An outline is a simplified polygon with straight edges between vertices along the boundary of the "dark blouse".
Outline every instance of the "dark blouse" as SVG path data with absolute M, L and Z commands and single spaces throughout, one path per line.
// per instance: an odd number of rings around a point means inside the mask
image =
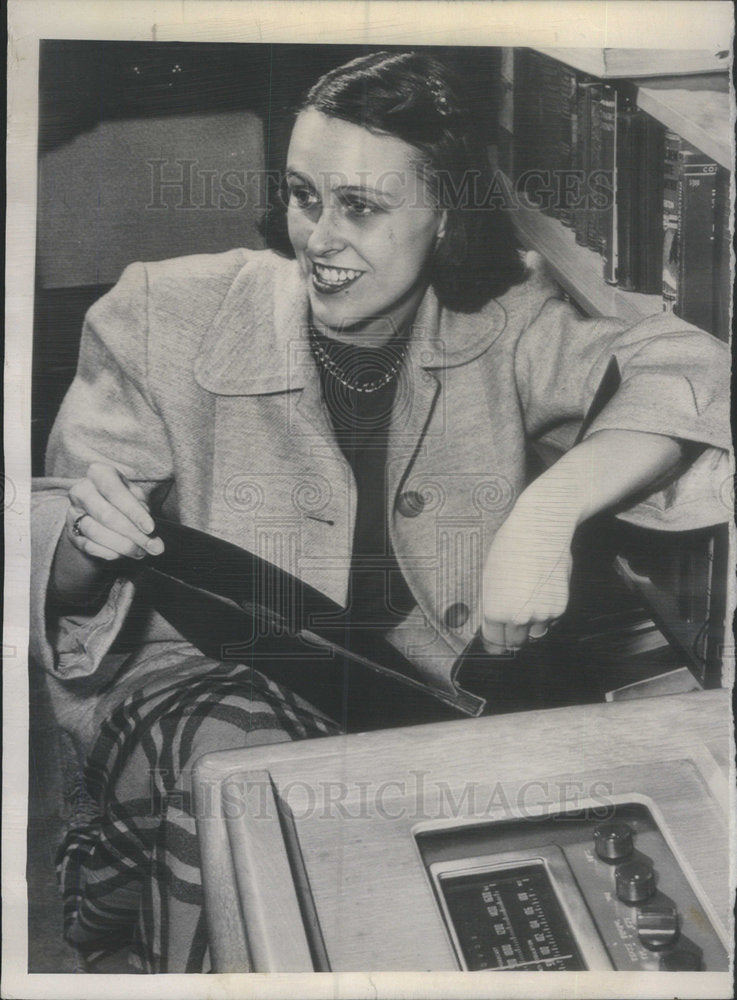
M 323 394 L 338 444 L 352 469 L 357 487 L 357 504 L 349 585 L 348 617 L 351 629 L 391 627 L 404 617 L 416 604 L 399 566 L 390 539 L 387 520 L 386 465 L 388 439 L 392 410 L 402 383 L 402 370 L 374 391 L 360 391 L 344 384 L 324 364 L 319 366 Z M 312 330 L 313 342 L 319 346 L 353 385 L 363 385 L 377 381 L 401 364 L 405 345 L 398 341 L 379 348 L 360 347 L 326 338 Z

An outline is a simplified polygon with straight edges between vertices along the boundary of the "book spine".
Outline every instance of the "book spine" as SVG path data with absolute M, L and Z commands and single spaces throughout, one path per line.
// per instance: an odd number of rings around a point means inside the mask
M 575 153 L 577 133 L 577 73 L 566 66 L 561 66 L 559 94 L 559 110 L 561 123 L 560 142 L 559 173 L 555 187 L 559 218 L 562 224 L 572 228 L 574 221 L 573 207 L 569 204 L 570 198 L 568 186 L 563 184 L 563 178 L 575 168 Z
M 554 180 L 559 170 L 561 121 L 560 110 L 560 79 L 563 68 L 561 64 L 549 57 L 541 56 L 538 66 L 540 99 L 537 129 L 540 143 L 540 154 L 538 166 L 546 180 L 542 187 L 541 196 L 541 207 L 545 213 L 554 217 L 559 214 L 554 193 Z
M 714 333 L 721 339 L 728 343 L 731 329 L 731 312 L 733 293 L 732 249 L 732 210 L 730 188 L 730 172 L 720 167 L 717 173 L 715 215 L 715 262 L 714 285 Z
M 662 209 L 663 245 L 661 276 L 662 286 L 662 306 L 664 312 L 672 312 L 676 303 L 677 295 L 678 261 L 678 154 L 680 146 L 680 139 L 675 133 L 667 132 L 664 141 L 664 180 Z
M 640 234 L 639 243 L 639 263 L 636 291 L 648 294 L 661 294 L 663 283 L 664 203 L 665 139 L 666 131 L 663 125 L 642 111 L 642 117 L 641 137 L 637 156 L 638 172 Z
M 588 197 L 588 181 L 590 166 L 590 91 L 589 86 L 592 80 L 582 73 L 577 79 L 576 94 L 576 137 L 574 151 L 574 167 L 581 177 L 583 204 L 573 211 L 573 226 L 576 242 L 582 246 L 586 246 L 587 214 L 586 201 Z
M 618 213 L 616 209 L 618 198 L 617 167 L 618 151 L 617 119 L 619 96 L 618 91 L 614 86 L 606 84 L 602 86 L 602 95 L 600 105 L 600 144 L 601 170 L 611 177 L 612 198 L 600 214 L 600 230 L 601 250 L 603 258 L 603 277 L 608 284 L 617 284 L 618 262 Z
M 528 49 L 516 49 L 514 55 L 513 78 L 513 120 L 514 148 L 512 180 L 517 187 L 520 183 L 522 178 L 533 167 L 535 134 L 538 116 L 536 108 L 538 97 L 538 90 L 535 78 L 535 53 Z
M 592 184 L 599 188 L 601 181 L 605 178 L 602 172 L 601 128 L 601 114 L 602 84 L 597 82 L 591 85 L 590 89 L 589 118 L 590 138 L 589 145 L 589 173 Z M 602 249 L 602 228 L 601 221 L 606 199 L 598 196 L 591 199 L 587 211 L 586 245 L 592 250 L 601 253 Z
M 715 231 L 716 163 L 684 142 L 678 154 L 678 270 L 675 314 L 709 332 L 714 330 L 714 299 Z
M 618 285 L 624 290 L 632 291 L 637 290 L 640 263 L 641 217 L 638 169 L 640 155 L 642 151 L 643 113 L 632 108 L 629 103 L 623 102 L 617 113 L 617 199 L 616 205 L 618 249 L 617 276 Z

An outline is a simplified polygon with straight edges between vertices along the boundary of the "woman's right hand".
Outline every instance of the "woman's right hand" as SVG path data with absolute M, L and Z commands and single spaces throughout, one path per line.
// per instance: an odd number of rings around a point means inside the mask
M 130 482 L 113 467 L 102 463 L 92 463 L 88 468 L 86 477 L 75 482 L 69 490 L 70 505 L 66 520 L 66 537 L 75 549 L 93 559 L 112 561 L 123 557 L 140 559 L 149 554 L 158 556 L 165 549 L 162 539 L 150 536 L 155 527 L 147 506 L 144 492 L 139 485 Z

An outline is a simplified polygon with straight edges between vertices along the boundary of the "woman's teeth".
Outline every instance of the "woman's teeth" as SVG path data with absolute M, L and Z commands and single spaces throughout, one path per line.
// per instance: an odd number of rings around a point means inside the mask
M 344 268 L 328 267 L 323 265 L 313 264 L 313 275 L 319 285 L 332 291 L 344 288 L 355 281 L 364 272 L 357 270 Z

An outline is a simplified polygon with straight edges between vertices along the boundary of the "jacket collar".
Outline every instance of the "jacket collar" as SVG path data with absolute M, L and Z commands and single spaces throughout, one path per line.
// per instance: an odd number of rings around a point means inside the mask
M 300 389 L 313 380 L 315 373 L 308 341 L 308 302 L 306 290 L 296 262 L 283 259 L 271 253 L 257 253 L 238 273 L 204 339 L 194 367 L 195 379 L 205 390 L 222 395 L 259 395 Z M 468 363 L 486 351 L 503 330 L 506 320 L 505 310 L 494 300 L 475 314 L 458 314 L 442 308 L 431 288 L 427 290 L 413 324 L 409 361 L 427 369 L 443 369 Z

